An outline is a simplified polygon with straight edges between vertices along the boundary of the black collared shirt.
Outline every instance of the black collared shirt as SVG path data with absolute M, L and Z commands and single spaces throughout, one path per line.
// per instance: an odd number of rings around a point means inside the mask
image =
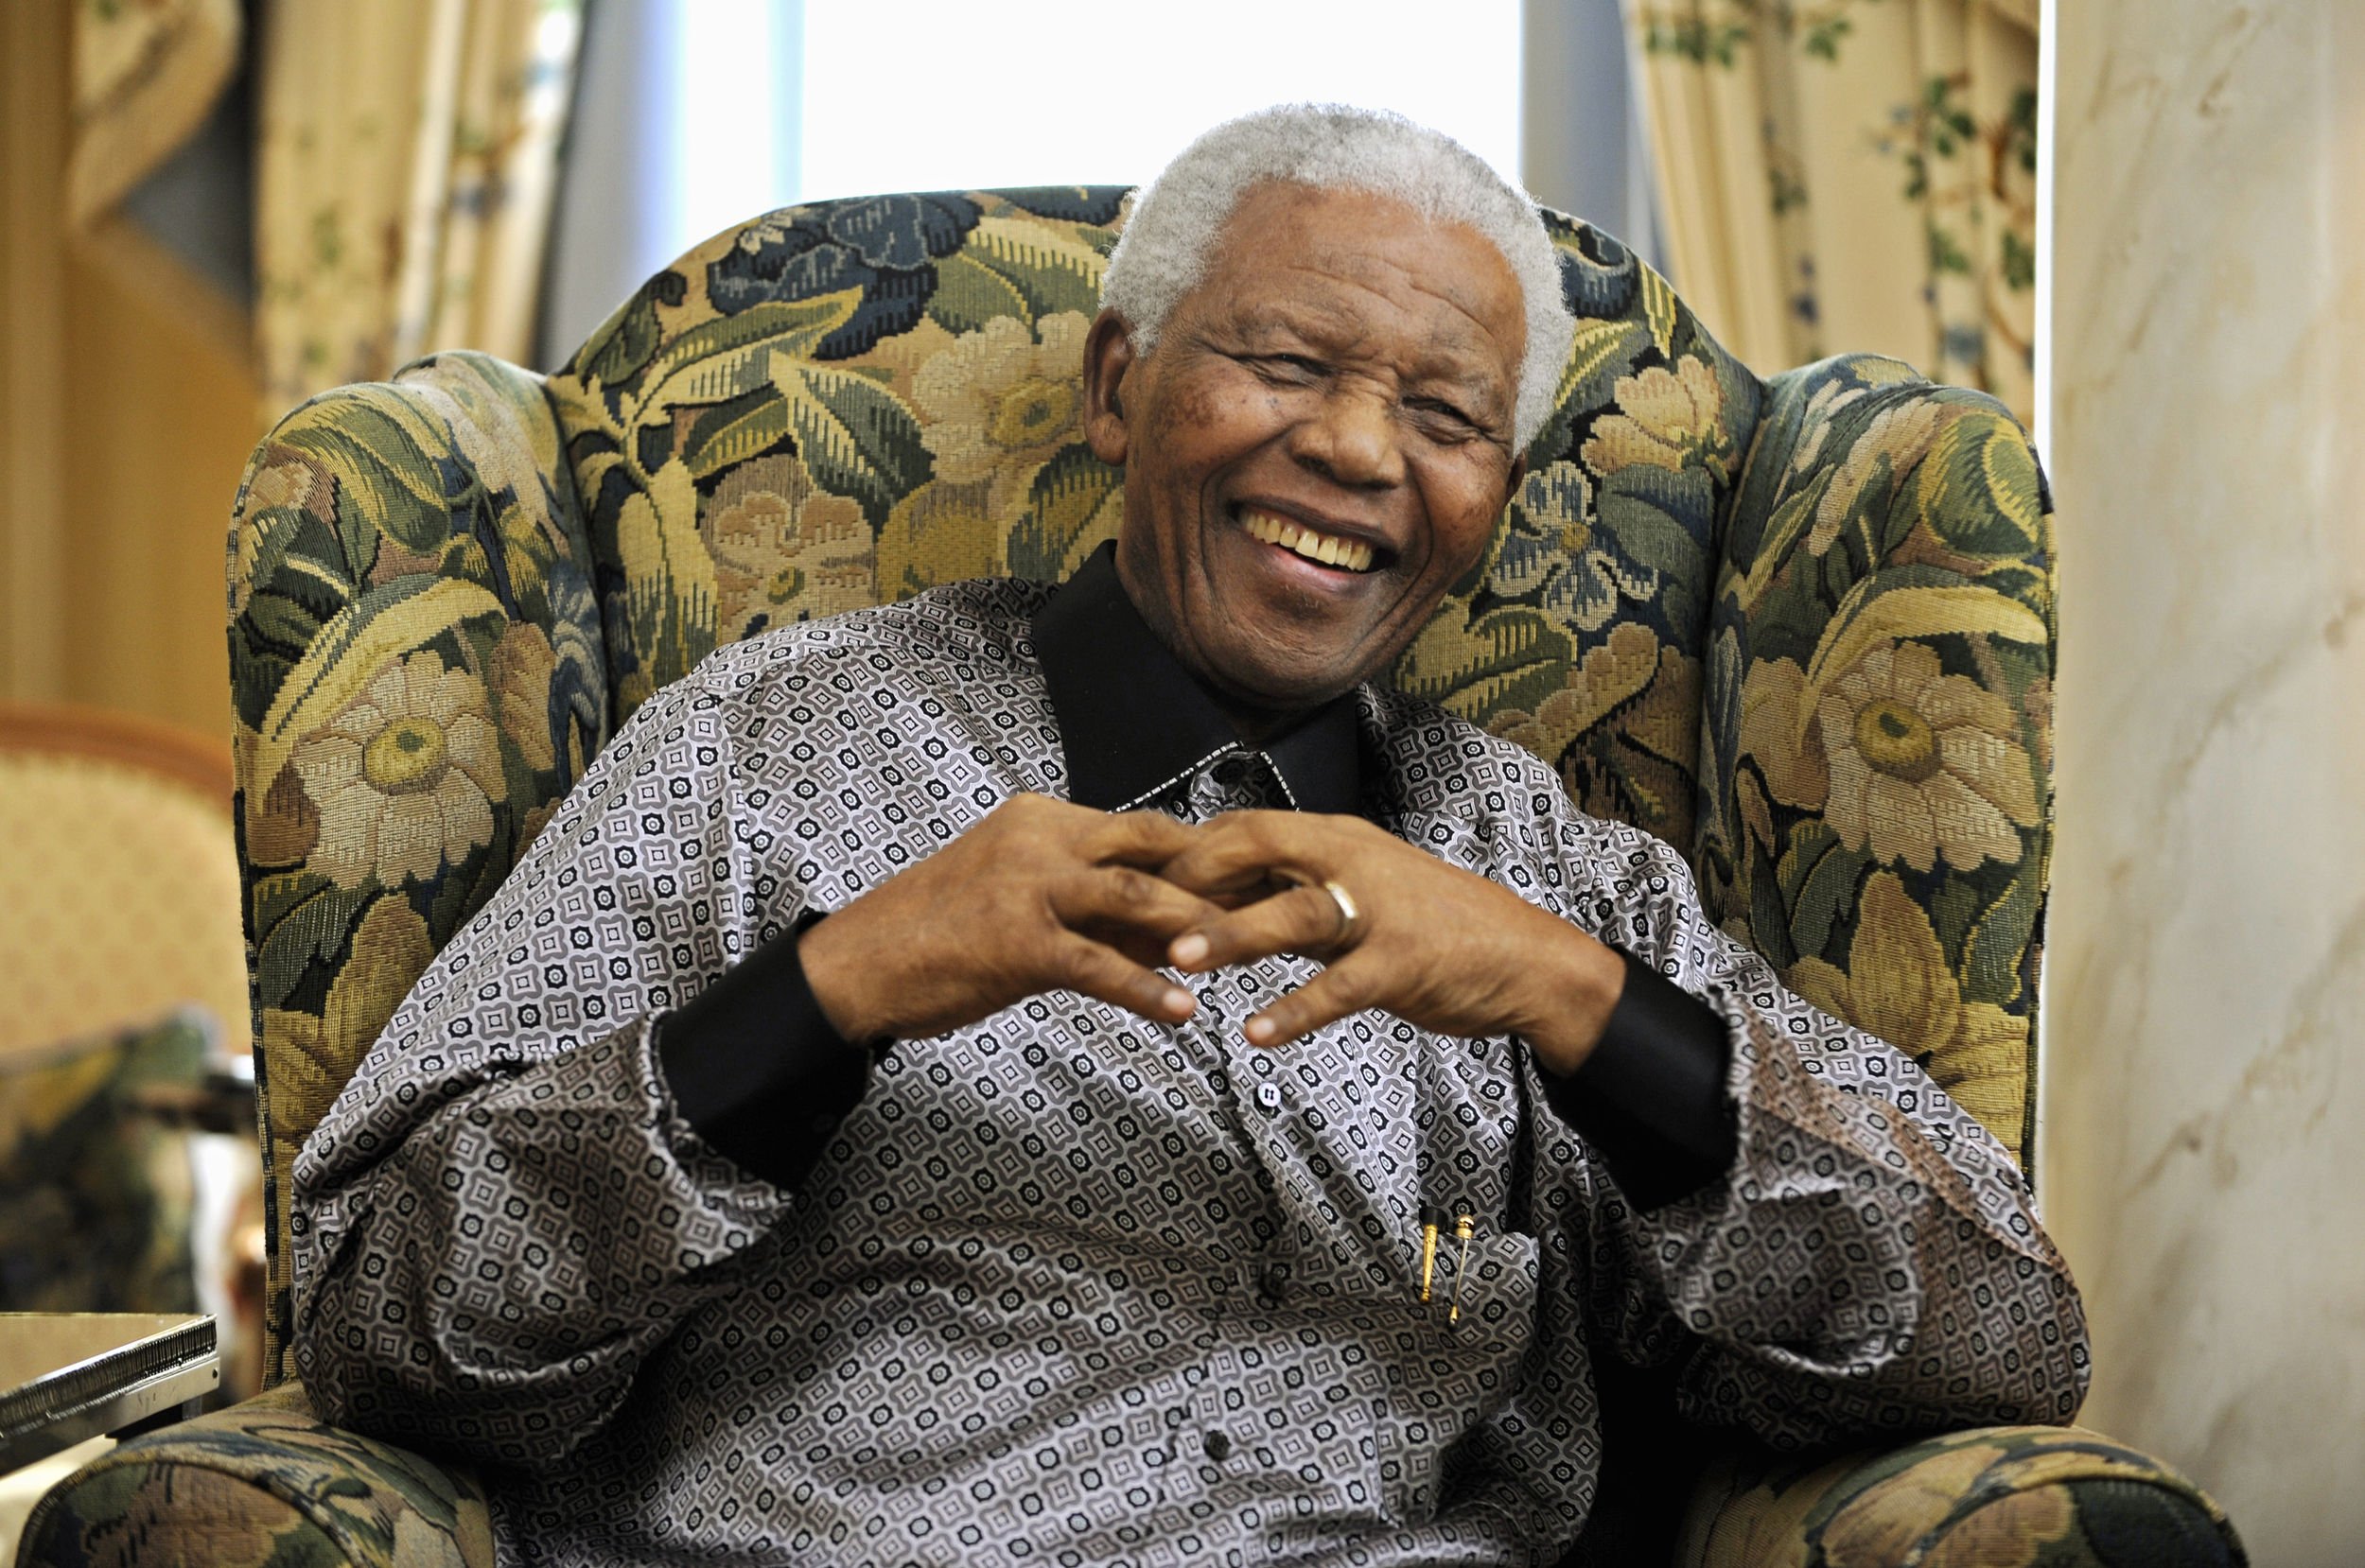
M 1171 799 L 1196 775 L 1230 758 L 1253 758 L 1267 766 L 1278 806 L 1311 811 L 1385 816 L 1387 779 L 1366 796 L 1366 748 L 1354 692 L 1319 706 L 1252 748 L 1207 688 L 1182 666 L 1138 613 L 1117 578 L 1112 547 L 1104 545 L 1032 618 L 1032 641 L 1059 729 L 1071 801 L 1112 811 L 1153 807 Z M 759 950 L 662 1023 L 658 1052 L 680 1112 L 716 1148 L 780 1185 L 796 1187 L 867 1085 L 867 1053 L 836 1034 L 815 1002 L 797 958 L 797 940 L 811 919 Z M 1628 971 L 1624 990 L 1592 1054 L 1573 1075 L 1544 1075 L 1548 1103 L 1601 1153 L 1624 1190 L 1646 1207 L 1673 1200 L 1726 1172 L 1735 1145 L 1724 1087 L 1730 1043 L 1715 1012 L 1620 950 Z

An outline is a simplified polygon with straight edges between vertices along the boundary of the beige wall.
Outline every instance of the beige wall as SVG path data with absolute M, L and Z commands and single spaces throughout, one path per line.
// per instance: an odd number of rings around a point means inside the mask
M 2049 1219 L 2085 1286 L 2098 1350 L 2087 1421 L 2181 1463 L 2230 1509 L 2264 1568 L 2365 1562 L 2365 7 L 2356 0 L 2060 0 L 2057 14 L 2049 453 L 2062 535 L 2059 819 L 2040 1159 Z
M 5 179 L 8 223 L 0 243 L 0 698 L 69 701 L 133 711 L 226 738 L 228 720 L 221 556 L 230 503 L 246 454 L 262 431 L 241 313 L 126 227 L 74 241 L 63 234 L 59 206 L 65 139 L 66 8 L 43 0 L 0 8 L 0 170 Z

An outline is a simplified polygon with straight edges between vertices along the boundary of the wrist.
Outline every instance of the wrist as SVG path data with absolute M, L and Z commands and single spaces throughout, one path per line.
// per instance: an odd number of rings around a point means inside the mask
M 849 1043 L 867 1044 L 888 1037 L 889 1030 L 885 1027 L 865 989 L 866 969 L 860 961 L 858 932 L 847 924 L 842 913 L 814 921 L 797 935 L 797 960 L 815 1004 L 832 1028 Z
M 1572 926 L 1546 915 L 1556 929 L 1554 942 L 1525 970 L 1527 1002 L 1515 1032 L 1527 1042 L 1544 1071 L 1564 1077 L 1574 1073 L 1592 1054 L 1622 995 L 1626 978 L 1626 963 L 1617 951 Z

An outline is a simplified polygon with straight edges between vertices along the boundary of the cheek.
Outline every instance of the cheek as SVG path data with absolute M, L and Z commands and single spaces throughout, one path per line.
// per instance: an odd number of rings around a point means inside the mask
M 1157 484 L 1165 489 L 1193 489 L 1204 483 L 1215 471 L 1249 456 L 1273 438 L 1288 424 L 1288 412 L 1279 392 L 1251 376 L 1212 372 L 1170 379 L 1148 410 L 1147 427 L 1155 433 L 1153 471 Z
M 1431 558 L 1424 569 L 1425 576 L 1451 581 L 1465 572 L 1482 554 L 1501 516 L 1503 488 L 1501 475 L 1489 466 L 1485 471 L 1449 470 L 1432 475 L 1422 487 L 1435 544 Z

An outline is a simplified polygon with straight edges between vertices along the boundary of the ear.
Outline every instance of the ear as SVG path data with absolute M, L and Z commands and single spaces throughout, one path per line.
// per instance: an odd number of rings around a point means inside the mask
M 1123 407 L 1123 383 L 1136 357 L 1127 322 L 1112 309 L 1102 309 L 1089 329 L 1084 354 L 1084 432 L 1093 453 L 1104 462 L 1122 468 L 1130 449 L 1130 431 Z
M 1503 504 L 1506 508 L 1519 492 L 1528 469 L 1528 459 L 1523 451 L 1512 463 L 1506 479 Z

